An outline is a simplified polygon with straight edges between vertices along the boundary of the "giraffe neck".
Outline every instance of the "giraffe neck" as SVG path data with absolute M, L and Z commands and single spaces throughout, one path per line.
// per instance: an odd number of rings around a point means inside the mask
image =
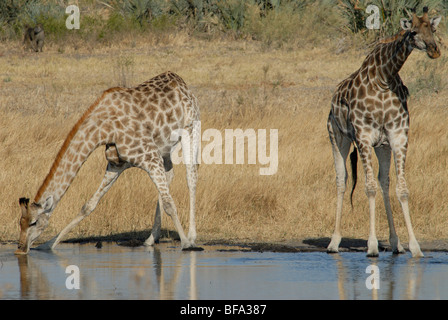
M 375 63 L 379 71 L 378 75 L 384 83 L 388 83 L 394 79 L 403 66 L 413 49 L 410 43 L 410 35 L 409 31 L 404 33 L 401 33 L 394 37 L 393 36 L 394 41 L 389 41 L 381 42 L 377 46 L 375 52 L 376 56 Z
M 55 159 L 49 172 L 37 193 L 33 202 L 40 203 L 45 202 L 48 197 L 53 197 L 53 202 L 52 211 L 68 189 L 76 176 L 80 168 L 94 150 L 100 145 L 105 144 L 107 139 L 105 134 L 101 132 L 101 125 L 95 122 L 90 118 L 93 111 L 100 99 L 96 103 L 92 105 L 75 125 L 70 132 Z

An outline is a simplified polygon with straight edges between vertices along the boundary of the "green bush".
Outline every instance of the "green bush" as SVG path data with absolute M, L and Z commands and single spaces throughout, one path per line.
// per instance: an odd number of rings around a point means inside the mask
M 23 36 L 23 32 L 26 26 L 34 26 L 39 23 L 42 25 L 47 35 L 58 37 L 62 36 L 66 33 L 65 20 L 65 8 L 60 6 L 56 3 L 45 2 L 34 0 L 4 0 L 0 2 L 0 25 L 4 26 L 3 31 L 7 30 L 11 38 L 20 38 Z
M 301 17 L 298 12 L 296 12 L 293 6 L 289 5 L 282 6 L 275 10 L 268 11 L 262 14 L 262 8 L 257 5 L 251 5 L 248 9 L 244 30 L 255 39 L 260 40 L 267 45 L 275 44 L 279 45 L 296 37 L 299 31 L 301 24 Z
M 213 38 L 216 34 L 228 34 L 232 36 L 257 39 L 267 45 L 284 43 L 290 41 L 297 43 L 318 42 L 324 39 L 341 37 L 348 34 L 365 34 L 379 36 L 390 35 L 398 31 L 400 18 L 408 16 L 408 11 L 415 6 L 420 14 L 424 5 L 428 5 L 430 10 L 434 9 L 444 16 L 448 10 L 448 0 L 442 0 L 402 0 L 243 0 L 104 0 L 100 1 L 84 0 L 79 4 L 81 12 L 81 30 L 67 30 L 65 26 L 66 15 L 64 4 L 58 0 L 0 0 L 0 38 L 5 39 L 17 39 L 22 37 L 25 25 L 42 24 L 49 39 L 57 40 L 66 38 L 97 39 L 108 41 L 120 33 L 124 35 L 130 32 L 170 32 L 180 29 L 186 29 L 191 34 L 204 34 Z M 380 10 L 381 20 L 380 30 L 366 32 L 365 22 L 369 15 L 366 11 L 367 4 L 377 5 Z M 100 15 L 103 8 L 109 12 L 107 18 Z

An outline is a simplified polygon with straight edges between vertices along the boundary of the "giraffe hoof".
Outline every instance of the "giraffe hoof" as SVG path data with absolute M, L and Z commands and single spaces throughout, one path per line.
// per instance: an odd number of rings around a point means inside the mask
M 155 237 L 151 234 L 149 238 L 142 244 L 145 246 L 154 246 L 155 244 L 159 244 L 159 239 L 157 238 L 153 238 Z
M 371 252 L 373 253 L 369 253 L 368 252 L 367 257 L 374 258 L 379 257 L 379 253 L 377 252 Z
M 424 257 L 424 256 L 417 241 L 415 240 L 409 242 L 409 249 L 412 254 L 412 257 L 415 258 L 419 258 Z
M 423 258 L 424 256 L 424 254 L 420 251 L 416 253 L 412 253 L 412 257 L 415 258 Z
M 393 252 L 394 255 L 404 254 L 407 252 L 403 249 L 394 249 Z

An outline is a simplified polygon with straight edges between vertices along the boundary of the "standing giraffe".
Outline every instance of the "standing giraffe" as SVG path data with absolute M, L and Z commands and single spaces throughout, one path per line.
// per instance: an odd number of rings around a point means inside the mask
M 17 254 L 26 254 L 33 243 L 46 227 L 53 211 L 69 187 L 83 163 L 96 148 L 102 145 L 106 145 L 105 155 L 108 162 L 105 175 L 98 189 L 82 208 L 81 212 L 53 239 L 43 246 L 47 249 L 53 249 L 66 234 L 94 210 L 101 198 L 111 187 L 123 171 L 131 167 L 137 167 L 146 171 L 156 186 L 159 194 L 153 231 L 144 244 L 151 245 L 157 242 L 160 235 L 160 202 L 167 215 L 171 217 L 180 236 L 182 249 L 193 247 L 196 238 L 195 217 L 195 194 L 197 178 L 197 151 L 184 144 L 198 137 L 198 128 L 195 124 L 200 115 L 196 97 L 191 93 L 182 79 L 174 73 L 166 72 L 155 77 L 134 88 L 112 88 L 104 91 L 101 97 L 88 109 L 71 130 L 61 148 L 48 174 L 31 204 L 28 199 L 22 197 L 19 201 L 22 211 L 20 225 L 21 229 Z M 190 221 L 188 239 L 185 235 L 177 214 L 176 207 L 169 191 L 169 184 L 174 176 L 170 153 L 180 139 L 184 153 L 189 150 L 190 161 L 186 161 L 187 180 L 190 196 Z M 185 141 L 179 138 L 174 141 L 170 136 L 178 130 L 184 130 L 190 138 Z
M 343 199 L 346 188 L 347 174 L 345 163 L 352 143 L 356 146 L 351 158 L 354 181 L 352 193 L 356 185 L 357 146 L 362 162 L 366 178 L 365 190 L 369 201 L 370 221 L 370 233 L 368 241 L 368 256 L 378 256 L 378 243 L 375 232 L 375 199 L 377 186 L 372 166 L 372 146 L 379 161 L 379 173 L 378 178 L 381 186 L 390 232 L 389 240 L 394 253 L 404 253 L 394 227 L 389 195 L 389 173 L 392 151 L 394 158 L 397 180 L 396 192 L 402 209 L 409 236 L 409 248 L 414 258 L 423 256 L 414 234 L 410 218 L 408 202 L 409 194 L 405 178 L 405 161 L 408 145 L 409 115 L 407 105 L 408 90 L 404 85 L 398 73 L 414 48 L 425 51 L 430 58 L 435 59 L 440 56 L 440 52 L 434 40 L 433 33 L 440 21 L 440 17 L 429 19 L 427 6 L 425 7 L 423 17 L 418 17 L 414 12 L 411 20 L 401 19 L 402 31 L 394 37 L 379 43 L 364 61 L 360 69 L 340 83 L 333 97 L 327 125 L 332 146 L 336 172 L 337 194 L 336 222 L 331 241 L 327 249 L 329 253 L 337 252 L 341 240 L 340 227 Z

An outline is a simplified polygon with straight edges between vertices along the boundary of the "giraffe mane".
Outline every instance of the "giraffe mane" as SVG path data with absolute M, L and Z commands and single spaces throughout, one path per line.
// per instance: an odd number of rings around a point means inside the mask
M 392 36 L 381 39 L 380 39 L 372 44 L 373 50 L 376 50 L 379 46 L 384 45 L 393 44 L 391 43 L 396 43 L 396 46 L 394 51 L 393 54 L 395 56 L 404 43 L 408 40 L 411 34 L 412 33 L 408 30 L 402 30 L 396 34 Z
M 42 184 L 38 190 L 34 200 L 37 203 L 41 198 L 43 194 L 53 178 L 56 171 L 59 166 L 61 161 L 71 142 L 77 132 L 82 124 L 86 119 L 93 111 L 100 102 L 104 99 L 105 95 L 111 92 L 118 91 L 123 88 L 117 87 L 106 89 L 103 93 L 84 113 L 82 116 L 72 128 L 67 136 L 54 161 L 50 170 Z
M 400 32 L 395 35 L 386 38 L 380 39 L 376 42 L 379 43 L 384 44 L 391 43 L 397 40 L 401 37 L 405 36 L 406 32 L 405 30 L 401 30 Z

